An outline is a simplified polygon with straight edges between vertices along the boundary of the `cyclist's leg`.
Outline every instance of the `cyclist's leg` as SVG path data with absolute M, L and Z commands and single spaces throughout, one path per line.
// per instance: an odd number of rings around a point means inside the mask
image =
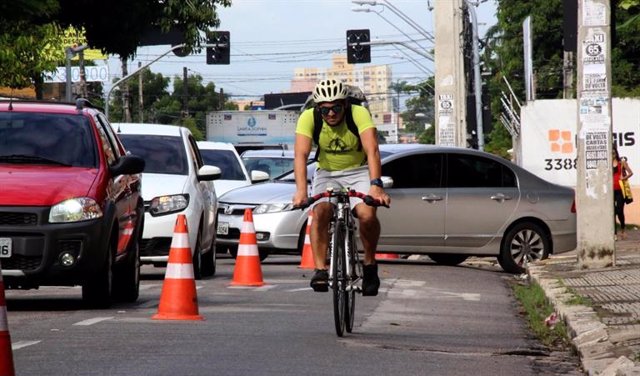
M 332 204 L 325 202 L 321 202 L 314 206 L 314 217 L 311 226 L 310 238 L 313 252 L 316 269 L 327 269 L 326 261 L 327 259 L 327 251 L 329 240 L 329 225 L 333 211 Z
M 375 264 L 375 254 L 381 230 L 381 226 L 376 214 L 376 208 L 367 205 L 363 203 L 355 205 L 355 210 L 359 223 L 359 230 L 360 236 L 364 249 L 365 256 L 364 259 L 364 265 Z
M 360 236 L 365 252 L 363 272 L 362 292 L 363 296 L 377 296 L 380 284 L 380 280 L 378 276 L 378 266 L 375 260 L 375 254 L 380 233 L 380 224 L 376 214 L 376 208 L 368 206 L 362 203 L 355 206 L 355 210 L 359 220 L 359 228 Z

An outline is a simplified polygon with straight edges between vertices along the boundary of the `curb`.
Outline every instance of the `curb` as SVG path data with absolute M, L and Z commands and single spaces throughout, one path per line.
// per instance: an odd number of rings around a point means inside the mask
M 568 329 L 568 334 L 578 354 L 584 371 L 589 375 L 618 376 L 640 376 L 640 364 L 635 363 L 625 356 L 615 357 L 616 345 L 611 342 L 607 326 L 601 321 L 593 308 L 583 305 L 569 305 L 564 302 L 573 296 L 562 284 L 558 278 L 545 276 L 545 267 L 552 259 L 537 263 L 528 267 L 528 274 L 531 280 L 539 284 L 543 290 L 547 298 L 554 307 L 559 316 L 563 319 Z

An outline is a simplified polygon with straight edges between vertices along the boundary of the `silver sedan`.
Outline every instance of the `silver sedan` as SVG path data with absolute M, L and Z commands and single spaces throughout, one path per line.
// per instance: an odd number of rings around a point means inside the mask
M 570 251 L 576 248 L 576 215 L 573 189 L 548 182 L 510 162 L 494 155 L 470 149 L 412 144 L 408 145 L 380 145 L 383 167 L 383 180 L 392 200 L 391 209 L 378 209 L 382 230 L 378 251 L 388 253 L 426 254 L 437 263 L 457 265 L 471 256 L 495 256 L 505 272 L 522 273 L 527 263 L 546 258 L 549 254 Z M 295 190 L 293 175 L 289 174 L 270 182 L 231 191 L 220 198 L 218 237 L 218 246 L 229 248 L 234 255 L 238 240 L 244 208 L 252 209 L 261 257 L 265 257 L 270 253 L 298 253 L 302 250 L 307 212 L 292 210 L 291 199 Z

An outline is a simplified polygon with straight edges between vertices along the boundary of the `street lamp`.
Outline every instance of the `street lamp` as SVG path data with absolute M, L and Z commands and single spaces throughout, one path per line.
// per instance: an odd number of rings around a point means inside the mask
M 411 26 L 428 40 L 435 42 L 433 35 L 432 35 L 419 25 L 387 0 L 375 1 L 377 0 L 352 0 L 352 3 L 362 6 L 365 5 L 375 6 L 378 5 L 382 6 L 386 6 L 399 17 Z
M 416 40 L 412 38 L 407 34 L 400 28 L 390 21 L 379 12 L 373 10 L 368 8 L 353 8 L 352 11 L 356 12 L 375 13 L 386 22 L 392 26 L 401 33 L 408 39 L 414 43 L 415 43 L 418 48 L 421 48 L 420 44 Z M 430 73 L 424 70 L 429 71 L 429 69 L 423 66 L 418 63 L 405 51 L 399 48 L 398 46 L 394 45 L 395 48 L 399 50 L 416 66 L 425 73 Z M 363 1 L 361 0 L 354 0 L 357 1 Z M 429 72 L 432 74 L 434 72 Z

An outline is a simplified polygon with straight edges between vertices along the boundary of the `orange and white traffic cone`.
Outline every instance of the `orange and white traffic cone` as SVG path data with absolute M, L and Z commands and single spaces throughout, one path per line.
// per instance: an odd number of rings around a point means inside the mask
M 130 220 L 126 223 L 123 233 L 123 235 L 120 239 L 118 243 L 118 252 L 122 251 L 128 245 L 132 235 L 135 227 L 133 222 L 134 221 Z
M 0 272 L 0 375 L 5 376 L 14 376 L 15 374 L 11 344 L 10 334 L 9 333 L 7 316 L 5 294 L 4 283 L 2 279 L 1 269 Z
M 192 261 L 191 249 L 189 243 L 187 222 L 184 214 L 180 214 L 177 218 L 173 236 L 164 280 L 157 314 L 152 317 L 152 319 L 159 320 L 203 320 L 199 313 Z
M 300 265 L 297 267 L 303 269 L 315 269 L 315 265 L 313 252 L 310 240 L 310 234 L 311 226 L 313 218 L 313 212 L 311 209 L 309 212 L 306 229 L 305 236 Z
M 238 286 L 260 286 L 264 285 L 256 236 L 251 209 L 245 209 L 242 227 L 239 241 L 233 278 L 231 285 Z

